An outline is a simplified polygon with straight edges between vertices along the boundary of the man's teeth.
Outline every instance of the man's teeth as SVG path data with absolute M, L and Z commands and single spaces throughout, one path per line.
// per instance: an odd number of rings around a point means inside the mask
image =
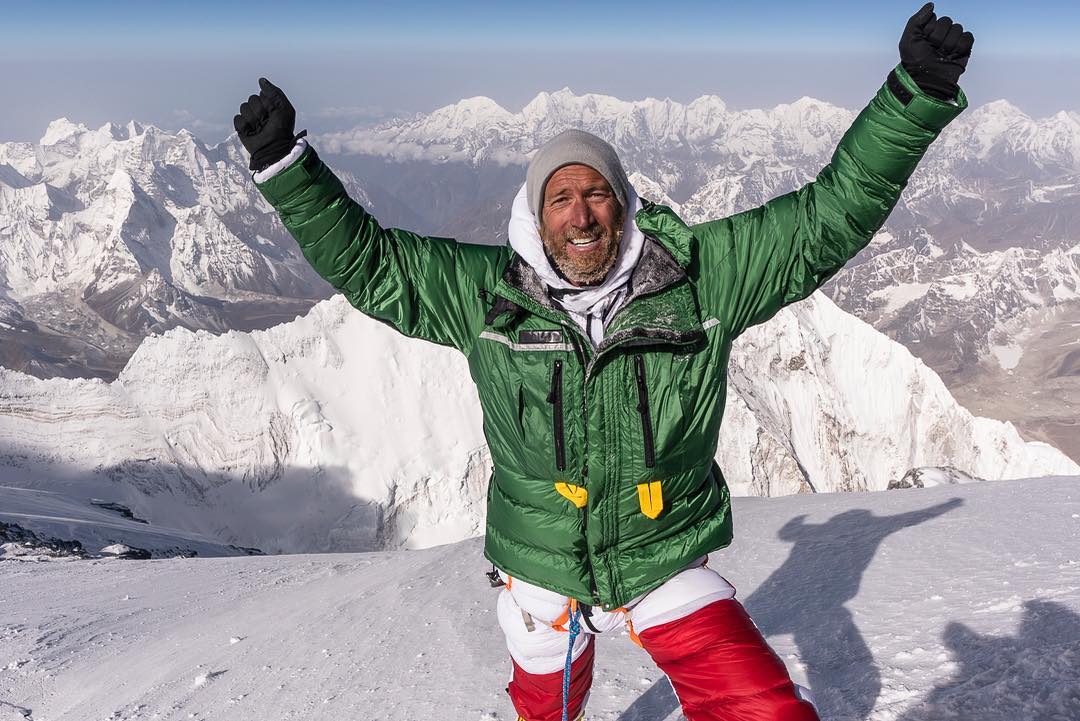
M 598 239 L 592 238 L 580 238 L 578 239 L 573 239 L 569 240 L 570 243 L 577 246 L 581 246 L 590 244 Z

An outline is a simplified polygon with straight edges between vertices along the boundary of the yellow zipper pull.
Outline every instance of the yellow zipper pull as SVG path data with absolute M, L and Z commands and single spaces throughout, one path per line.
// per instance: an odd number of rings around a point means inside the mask
M 559 494 L 568 500 L 580 509 L 586 507 L 588 496 L 587 488 L 562 482 L 555 482 L 555 489 Z
M 641 512 L 650 519 L 656 519 L 662 511 L 664 506 L 661 481 L 657 480 L 647 483 L 638 484 L 637 487 Z

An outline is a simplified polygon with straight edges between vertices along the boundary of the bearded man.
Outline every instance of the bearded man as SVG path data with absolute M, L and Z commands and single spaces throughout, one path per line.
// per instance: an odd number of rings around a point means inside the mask
M 254 179 L 314 268 L 357 308 L 405 334 L 456 348 L 466 355 L 478 392 L 494 468 L 488 491 L 485 553 L 499 585 L 498 616 L 513 663 L 509 694 L 522 721 L 581 718 L 591 683 L 595 635 L 627 624 L 633 637 L 668 675 L 688 720 L 817 720 L 816 710 L 743 610 L 730 583 L 705 563 L 707 555 L 730 544 L 732 531 L 728 489 L 714 458 L 724 404 L 726 367 L 732 342 L 740 333 L 813 292 L 867 244 L 885 221 L 917 163 L 941 130 L 968 105 L 957 83 L 970 55 L 974 37 L 927 4 L 908 21 L 900 42 L 901 61 L 840 142 L 830 162 L 809 185 L 734 216 L 688 227 L 671 209 L 638 198 L 613 147 L 589 133 L 571 129 L 552 138 L 533 155 L 511 212 L 508 246 L 471 245 L 381 227 L 346 191 L 308 143 L 294 134 L 295 112 L 283 93 L 265 79 L 236 115 L 235 126 L 251 157 Z

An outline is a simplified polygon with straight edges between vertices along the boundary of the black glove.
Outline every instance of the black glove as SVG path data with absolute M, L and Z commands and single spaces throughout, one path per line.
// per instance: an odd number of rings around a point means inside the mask
M 240 112 L 234 118 L 234 127 L 242 143 L 251 155 L 249 168 L 254 171 L 261 171 L 287 155 L 293 149 L 297 139 L 306 136 L 306 130 L 294 135 L 296 111 L 282 91 L 264 78 L 259 78 L 260 95 L 252 95 L 240 107 Z
M 900 56 L 903 67 L 924 92 L 942 100 L 954 100 L 958 91 L 958 79 L 965 70 L 974 41 L 973 33 L 964 31 L 962 25 L 955 23 L 947 16 L 936 19 L 933 2 L 928 2 L 908 21 L 899 43 Z

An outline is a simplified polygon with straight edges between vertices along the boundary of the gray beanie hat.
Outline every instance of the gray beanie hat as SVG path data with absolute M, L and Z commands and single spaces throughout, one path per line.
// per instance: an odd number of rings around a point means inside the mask
M 561 167 L 572 164 L 583 164 L 596 170 L 607 180 L 621 206 L 626 209 L 630 184 L 614 148 L 601 138 L 581 130 L 571 129 L 558 134 L 538 149 L 532 158 L 527 169 L 526 188 L 529 207 L 539 223 L 541 216 L 541 209 L 545 187 L 552 174 Z

